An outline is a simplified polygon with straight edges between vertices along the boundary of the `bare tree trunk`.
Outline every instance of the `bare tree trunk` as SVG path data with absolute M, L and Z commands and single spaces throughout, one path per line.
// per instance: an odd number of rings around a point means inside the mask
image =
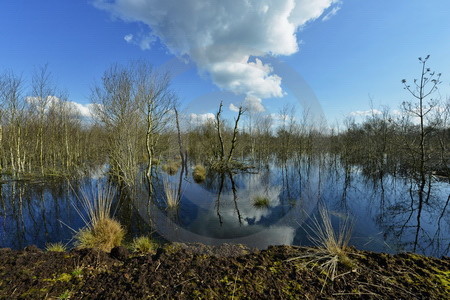
M 222 110 L 223 103 L 221 101 L 219 108 L 219 109 L 216 115 L 216 127 L 220 145 L 220 161 L 223 161 L 225 153 L 224 144 L 221 131 L 221 122 L 220 118 Z
M 230 163 L 236 146 L 237 137 L 238 129 L 238 125 L 240 118 L 244 111 L 243 110 L 242 105 L 239 109 L 238 115 L 235 121 L 235 127 L 234 125 L 233 136 L 230 151 L 227 159 L 227 163 Z

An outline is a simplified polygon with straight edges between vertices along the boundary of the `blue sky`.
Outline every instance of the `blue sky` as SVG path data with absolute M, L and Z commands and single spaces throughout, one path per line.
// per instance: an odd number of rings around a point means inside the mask
M 285 86 L 282 78 L 279 87 L 276 69 L 266 73 L 249 75 L 247 67 L 263 69 L 268 66 L 264 57 L 268 53 L 276 53 L 276 59 L 298 73 L 314 91 L 329 123 L 341 119 L 352 112 L 368 110 L 370 97 L 376 105 L 388 105 L 394 109 L 404 100 L 411 99 L 402 87 L 401 78 L 412 79 L 419 76 L 418 57 L 430 54 L 429 67 L 443 74 L 439 93 L 445 99 L 450 93 L 450 3 L 446 0 L 375 1 L 345 0 L 329 5 L 330 0 L 310 1 L 316 3 L 320 14 L 296 12 L 310 21 L 294 21 L 296 42 L 299 46 L 297 51 L 288 32 L 291 28 L 274 20 L 246 23 L 246 15 L 239 17 L 241 0 L 228 1 L 235 6 L 222 5 L 221 9 L 236 14 L 236 27 L 228 32 L 224 39 L 227 43 L 225 49 L 210 48 L 199 54 L 185 47 L 205 43 L 203 38 L 195 35 L 212 35 L 213 40 L 224 32 L 214 7 L 194 9 L 186 6 L 177 11 L 168 6 L 172 1 L 149 0 L 150 6 L 133 7 L 133 1 L 125 0 L 115 1 L 109 6 L 101 6 L 104 1 L 86 1 L 54 0 L 38 1 L 16 0 L 0 2 L 0 71 L 7 69 L 23 75 L 28 80 L 34 68 L 47 63 L 58 86 L 68 91 L 72 101 L 84 104 L 89 103 L 90 88 L 109 65 L 116 62 L 125 63 L 131 60 L 145 59 L 157 66 L 175 61 L 174 52 L 192 60 L 191 68 L 174 77 L 174 85 L 184 106 L 191 112 L 200 113 L 215 112 L 219 98 L 224 97 L 234 103 L 247 100 L 266 113 L 276 113 L 284 103 L 298 103 L 290 88 Z M 250 61 L 240 65 L 246 69 L 239 73 L 222 64 L 234 59 L 229 52 L 236 46 L 242 56 L 250 55 Z M 261 9 L 268 12 L 289 9 L 278 4 L 291 1 L 267 1 Z M 188 0 L 185 5 L 206 4 L 205 0 Z M 182 18 L 190 19 L 200 27 L 184 25 Z M 254 84 L 260 75 L 265 78 L 254 90 Z M 266 32 L 280 25 L 280 34 Z M 156 11 L 166 11 L 168 18 L 159 17 Z M 327 20 L 322 18 L 333 10 L 338 11 Z M 152 42 L 148 46 L 144 43 L 149 37 Z M 211 25 L 215 30 L 203 31 Z M 158 38 L 150 37 L 150 29 Z M 125 41 L 126 36 L 133 37 L 130 42 Z M 256 57 L 261 57 L 262 62 L 259 66 Z M 211 59 L 211 51 L 218 54 Z M 240 80 L 244 83 L 236 85 Z

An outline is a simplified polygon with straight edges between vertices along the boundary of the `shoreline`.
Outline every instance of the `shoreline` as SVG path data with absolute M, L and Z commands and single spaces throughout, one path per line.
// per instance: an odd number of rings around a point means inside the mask
M 109 253 L 89 249 L 73 250 L 65 252 L 49 252 L 30 246 L 22 250 L 0 249 L 0 299 L 140 299 L 144 298 L 183 299 L 207 299 L 211 298 L 260 299 L 314 299 L 318 298 L 349 299 L 365 298 L 374 299 L 406 299 L 443 299 L 450 294 L 450 257 L 434 258 L 411 253 L 389 254 L 364 251 L 348 248 L 344 259 L 339 258 L 333 277 L 323 265 L 328 261 L 320 252 L 320 248 L 289 246 L 272 246 L 265 250 L 250 249 L 241 245 L 210 246 L 199 244 L 174 244 L 167 244 L 148 254 L 133 253 L 123 247 L 116 247 Z

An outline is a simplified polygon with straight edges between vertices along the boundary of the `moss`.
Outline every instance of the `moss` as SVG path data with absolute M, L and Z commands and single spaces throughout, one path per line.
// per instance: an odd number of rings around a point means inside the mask
M 56 279 L 57 281 L 68 282 L 72 279 L 72 275 L 67 273 L 62 273 L 62 275 L 61 273 L 57 279 Z
M 65 291 L 60 295 L 58 297 L 59 300 L 68 299 L 70 299 L 71 295 L 71 292 L 68 290 Z
M 441 271 L 434 275 L 437 280 L 443 288 L 445 290 L 450 294 L 450 271 Z
M 44 288 L 32 288 L 28 290 L 20 295 L 20 298 L 27 298 L 38 299 L 42 298 L 48 293 L 48 289 Z
M 166 253 L 168 254 L 172 254 L 177 252 L 182 249 L 182 246 L 179 244 L 175 242 L 176 243 L 171 243 L 165 244 L 163 248 Z
M 83 277 L 83 269 L 81 267 L 77 267 L 79 268 L 74 269 L 71 274 L 74 278 L 78 278 L 79 279 Z

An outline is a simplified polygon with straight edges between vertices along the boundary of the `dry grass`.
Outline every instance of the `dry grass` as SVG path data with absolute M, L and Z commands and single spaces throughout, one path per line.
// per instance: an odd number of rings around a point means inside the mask
M 74 206 L 86 225 L 83 229 L 79 230 L 75 235 L 76 243 L 75 243 L 78 248 L 92 248 L 108 252 L 113 248 L 120 245 L 125 235 L 125 231 L 121 224 L 112 218 L 112 206 L 114 191 L 110 186 L 97 186 L 97 192 L 92 191 L 89 194 L 86 190 L 82 190 L 80 200 L 82 208 L 81 210 L 76 206 Z M 84 211 L 87 215 L 83 214 Z
M 110 252 L 113 247 L 120 246 L 125 235 L 125 231 L 120 223 L 115 220 L 111 218 L 107 217 L 98 221 L 91 227 L 86 227 L 82 229 L 77 233 L 75 237 L 77 241 L 78 248 L 92 248 L 100 250 L 107 252 Z
M 155 253 L 156 249 L 158 248 L 158 244 L 153 241 L 148 237 L 143 236 L 141 237 L 135 238 L 132 243 L 131 247 L 134 252 L 136 252 L 144 254 L 151 253 Z
M 200 165 L 196 165 L 194 168 L 193 174 L 193 178 L 196 183 L 200 183 L 204 181 L 206 178 L 206 169 L 204 166 Z
M 177 161 L 168 161 L 167 163 L 162 166 L 162 170 L 165 172 L 170 175 L 175 175 L 178 171 L 181 165 L 181 162 Z
M 55 243 L 50 243 L 46 244 L 46 251 L 53 252 L 63 252 L 67 251 L 67 247 L 63 243 L 59 242 Z
M 333 228 L 330 215 L 327 209 L 323 207 L 319 209 L 320 215 L 319 219 L 314 216 L 312 225 L 307 227 L 311 233 L 309 237 L 316 247 L 311 249 L 311 253 L 307 255 L 290 259 L 291 261 L 301 259 L 306 261 L 306 265 L 312 264 L 321 268 L 332 282 L 339 276 L 344 274 L 338 274 L 338 265 L 340 263 L 347 267 L 352 267 L 352 262 L 348 256 L 348 244 L 351 237 L 353 226 L 353 224 L 348 216 L 342 216 L 340 220 L 337 232 Z
M 174 209 L 178 207 L 179 205 L 179 200 L 178 196 L 177 189 L 169 180 L 170 179 L 165 178 L 163 181 L 164 192 L 165 194 L 166 204 L 168 209 Z

